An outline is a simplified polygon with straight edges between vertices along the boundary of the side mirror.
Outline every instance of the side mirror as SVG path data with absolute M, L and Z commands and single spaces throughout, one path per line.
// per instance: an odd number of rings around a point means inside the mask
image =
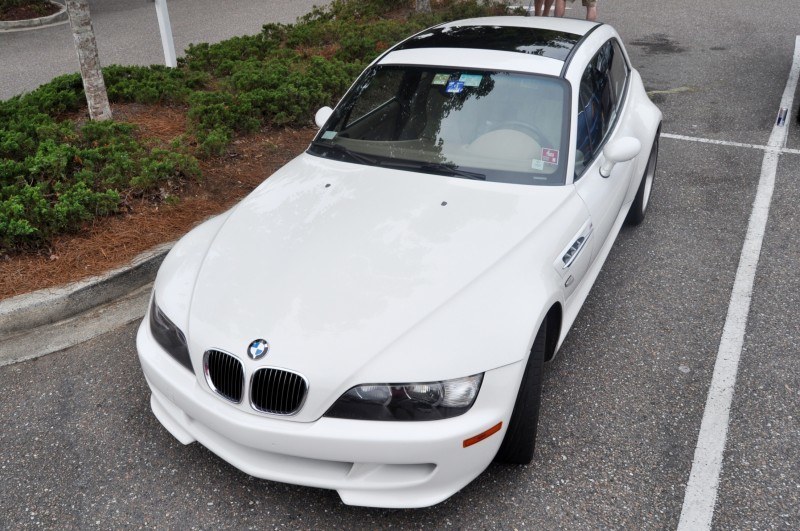
M 624 137 L 615 140 L 609 143 L 604 147 L 603 152 L 605 160 L 601 166 L 600 171 L 601 176 L 605 178 L 609 177 L 614 166 L 618 163 L 625 162 L 632 159 L 641 152 L 641 144 L 638 139 L 631 137 Z
M 319 129 L 325 124 L 332 114 L 334 110 L 330 107 L 326 106 L 321 108 L 316 112 L 315 117 L 315 123 Z

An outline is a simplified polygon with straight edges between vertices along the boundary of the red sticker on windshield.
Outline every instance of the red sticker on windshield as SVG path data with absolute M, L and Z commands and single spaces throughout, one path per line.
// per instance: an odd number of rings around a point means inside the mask
M 559 156 L 559 151 L 555 149 L 546 148 L 542 148 L 542 154 L 541 158 L 543 162 L 553 164 L 558 164 Z

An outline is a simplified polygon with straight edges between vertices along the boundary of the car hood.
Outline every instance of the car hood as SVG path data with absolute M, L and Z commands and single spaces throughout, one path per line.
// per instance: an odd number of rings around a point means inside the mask
M 539 187 L 486 182 L 345 163 L 303 154 L 272 176 L 234 209 L 214 237 L 200 267 L 192 297 L 188 329 L 190 347 L 198 353 L 210 348 L 228 351 L 249 364 L 288 368 L 307 376 L 311 386 L 322 383 L 331 392 L 357 375 L 360 370 L 387 352 L 387 348 L 495 268 L 517 246 L 528 237 L 568 198 L 572 187 Z M 250 341 L 265 338 L 271 346 L 267 357 L 255 363 L 245 355 Z M 448 375 L 417 370 L 417 380 L 465 376 L 452 366 Z M 422 367 L 418 356 L 426 356 L 424 347 L 408 354 L 407 361 Z M 470 366 L 493 368 L 491 359 Z M 401 375 L 383 377 L 397 382 Z

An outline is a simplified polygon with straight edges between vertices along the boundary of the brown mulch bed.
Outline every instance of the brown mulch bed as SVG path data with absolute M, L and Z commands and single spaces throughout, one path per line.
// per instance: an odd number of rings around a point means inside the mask
M 87 226 L 78 234 L 57 237 L 46 252 L 16 255 L 0 261 L 0 299 L 44 288 L 52 287 L 102 273 L 126 263 L 139 254 L 160 243 L 176 240 L 201 221 L 223 211 L 242 198 L 275 171 L 304 150 L 317 130 L 311 128 L 301 129 L 264 130 L 256 134 L 234 140 L 225 156 L 201 161 L 203 177 L 200 181 L 185 184 L 178 194 L 177 204 L 156 204 L 148 199 L 129 200 L 127 212 L 113 217 L 98 219 Z M 186 131 L 186 114 L 183 108 L 128 104 L 112 106 L 115 119 L 137 124 L 141 138 L 155 145 L 165 144 Z
M 5 21 L 12 21 L 33 19 L 51 15 L 59 11 L 60 7 L 47 1 L 32 1 L 26 4 L 18 6 L 6 8 L 4 9 L 0 8 L 0 20 Z

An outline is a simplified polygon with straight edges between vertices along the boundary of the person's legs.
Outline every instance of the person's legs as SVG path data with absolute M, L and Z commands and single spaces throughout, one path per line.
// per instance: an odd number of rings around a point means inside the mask
M 556 17 L 563 17 L 565 12 L 566 2 L 566 0 L 555 0 L 555 13 L 554 13 Z
M 586 20 L 591 21 L 596 21 L 597 15 L 596 1 L 592 0 L 583 0 L 583 4 L 586 8 Z
M 534 3 L 534 15 L 537 16 L 541 16 L 542 14 L 542 8 L 544 0 L 535 0 Z
M 544 3 L 543 16 L 550 16 L 551 10 L 555 0 L 544 0 Z

